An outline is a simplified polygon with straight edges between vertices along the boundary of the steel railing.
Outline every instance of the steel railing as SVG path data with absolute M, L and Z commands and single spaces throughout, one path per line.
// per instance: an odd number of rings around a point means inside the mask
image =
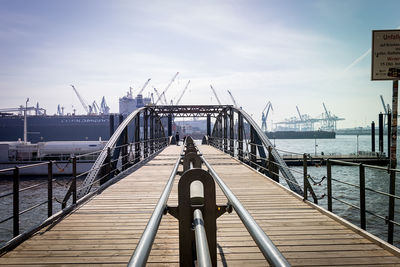
M 231 205 L 238 215 L 248 231 L 268 262 L 273 266 L 291 266 L 283 255 L 261 228 L 247 210 L 243 206 L 234 194 L 218 175 L 212 167 L 204 157 L 205 156 L 199 156 L 208 169 L 215 181 L 219 186 Z
M 140 239 L 134 252 L 129 261 L 128 266 L 145 266 L 153 244 L 156 235 L 161 221 L 162 216 L 166 208 L 168 199 L 174 183 L 175 178 L 182 156 L 179 156 L 176 161 L 172 171 L 170 175 L 166 185 L 160 197 L 152 214 Z M 184 146 L 183 144 L 180 155 L 182 153 Z

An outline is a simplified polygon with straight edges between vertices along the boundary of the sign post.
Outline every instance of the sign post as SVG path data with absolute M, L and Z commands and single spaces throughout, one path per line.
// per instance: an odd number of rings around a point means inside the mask
M 390 150 L 388 152 L 390 159 L 390 168 L 395 169 L 397 165 L 397 159 L 396 155 L 397 145 L 397 127 L 398 105 L 398 80 L 400 77 L 400 30 L 376 30 L 372 32 L 372 57 L 371 80 L 393 80 L 392 95 L 392 115 L 391 134 L 392 132 Z M 388 228 L 388 243 L 393 244 L 394 218 L 395 197 L 391 196 L 389 198 L 389 213 L 387 218 Z M 396 172 L 392 170 L 390 172 L 390 180 L 389 193 L 394 196 L 395 193 L 395 188 Z

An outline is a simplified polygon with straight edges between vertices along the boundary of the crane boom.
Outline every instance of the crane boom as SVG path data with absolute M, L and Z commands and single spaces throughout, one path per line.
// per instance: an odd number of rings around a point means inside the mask
M 139 92 L 138 95 L 142 94 L 142 93 L 147 86 L 151 79 L 150 77 L 145 83 Z
M 190 83 L 190 80 L 189 80 L 186 85 L 181 94 L 175 105 L 177 105 L 181 102 L 180 101 L 182 98 L 188 87 Z
M 304 120 L 303 119 L 301 115 L 300 111 L 297 105 L 296 106 L 296 107 L 300 120 Z
M 328 111 L 324 103 L 323 104 L 323 105 L 327 118 L 330 119 L 330 116 Z
M 388 114 L 388 109 L 387 109 L 382 95 L 380 95 L 380 97 L 385 113 L 386 114 Z
M 272 104 L 270 101 L 266 104 L 268 105 L 268 109 L 267 109 L 265 117 L 266 117 L 267 120 L 267 118 L 270 110 L 274 111 L 273 110 Z
M 162 99 L 161 96 L 158 91 L 155 87 L 153 87 L 154 91 L 155 92 L 157 96 L 157 100 L 154 104 L 156 105 L 158 102 L 158 101 Z
M 239 107 L 238 106 L 232 94 L 228 89 L 227 91 L 229 94 L 235 107 Z
M 221 105 L 221 102 L 218 97 L 215 90 L 212 86 L 211 84 L 210 86 L 214 94 L 219 105 Z
M 71 86 L 73 89 L 78 98 L 82 105 L 85 110 L 88 114 L 91 113 L 89 108 L 87 104 L 86 103 L 86 102 L 80 95 L 74 86 L 75 85 L 71 85 Z
M 165 95 L 167 91 L 170 87 L 172 83 L 173 83 L 177 76 L 178 76 L 179 72 L 177 72 L 173 77 L 167 86 L 161 94 L 159 98 L 157 100 L 155 104 L 156 104 L 161 100 L 160 97 L 163 97 L 164 99 L 165 104 L 167 104 L 166 98 Z

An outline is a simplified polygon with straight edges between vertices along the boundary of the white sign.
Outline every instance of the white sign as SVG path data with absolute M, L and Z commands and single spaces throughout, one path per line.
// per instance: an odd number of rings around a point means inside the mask
M 396 72 L 396 68 L 400 70 L 400 30 L 373 30 L 372 33 L 372 61 L 371 80 L 389 80 L 400 79 L 389 76 Z

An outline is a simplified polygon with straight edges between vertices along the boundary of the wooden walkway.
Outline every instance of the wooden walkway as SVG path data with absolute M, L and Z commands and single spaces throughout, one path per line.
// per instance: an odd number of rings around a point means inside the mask
M 170 146 L 150 162 L 92 199 L 57 224 L 42 230 L 0 259 L 0 265 L 14 266 L 55 266 L 64 265 L 109 266 L 126 266 L 166 183 L 181 148 L 177 146 Z M 201 151 L 220 176 L 236 195 L 293 266 L 400 266 L 400 250 L 370 236 L 356 227 L 350 226 L 329 213 L 323 212 L 312 204 L 306 203 L 283 187 L 219 151 L 209 146 L 200 146 Z M 220 217 L 217 224 L 218 266 L 267 266 L 266 261 L 234 211 Z M 165 215 L 162 220 L 147 266 L 179 266 L 178 243 L 178 222 L 171 215 Z M 169 200 L 170 205 L 177 205 L 177 178 Z M 217 204 L 223 204 L 227 202 L 217 185 Z

